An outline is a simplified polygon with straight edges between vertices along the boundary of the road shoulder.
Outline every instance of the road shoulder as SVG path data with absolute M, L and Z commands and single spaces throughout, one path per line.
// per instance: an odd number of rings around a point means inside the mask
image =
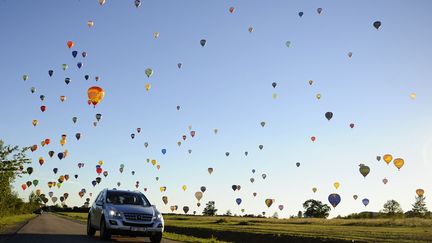
M 0 230 L 0 243 L 2 243 L 6 242 L 9 238 L 13 236 L 26 225 L 27 225 L 28 222 L 38 217 L 38 215 L 35 215 L 35 216 L 16 223 L 9 225 L 5 226 L 4 228 Z M 12 217 L 14 216 L 9 216 Z

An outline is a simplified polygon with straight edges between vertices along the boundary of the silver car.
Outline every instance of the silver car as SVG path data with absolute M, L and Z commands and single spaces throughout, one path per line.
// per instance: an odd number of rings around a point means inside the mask
M 150 237 L 151 242 L 160 242 L 164 229 L 164 221 L 161 213 L 157 210 L 155 206 L 150 204 L 147 198 L 142 193 L 129 191 L 104 189 L 99 194 L 89 211 L 87 222 L 87 236 L 94 236 L 96 230 L 100 230 L 100 239 L 109 239 L 113 235 L 120 235 L 137 236 Z

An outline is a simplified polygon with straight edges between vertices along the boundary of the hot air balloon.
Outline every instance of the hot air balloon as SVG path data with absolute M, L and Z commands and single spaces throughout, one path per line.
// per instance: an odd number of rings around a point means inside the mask
M 72 51 L 72 55 L 75 59 L 78 53 L 78 51 Z
M 379 21 L 375 21 L 373 24 L 374 27 L 378 30 L 381 26 L 381 22 Z
M 224 154 L 228 157 L 230 153 L 228 152 L 227 152 Z
M 103 100 L 105 93 L 103 89 L 97 86 L 92 86 L 94 87 L 90 87 L 87 92 L 88 96 L 88 98 L 93 105 L 96 106 L 99 102 Z
M 201 186 L 200 190 L 202 190 L 200 191 L 204 193 L 206 191 L 206 187 L 205 186 Z
M 183 209 L 183 210 L 186 215 L 189 210 L 189 207 L 188 206 L 184 206 Z
M 162 149 L 161 151 L 163 155 L 165 155 L 167 151 L 166 149 Z
M 331 112 L 327 112 L 326 111 L 325 116 L 329 122 L 332 118 L 333 116 L 333 113 Z
M 291 41 L 286 41 L 285 45 L 287 45 L 285 46 L 289 48 L 291 45 Z
M 168 197 L 167 196 L 163 196 L 162 199 L 162 200 L 166 206 L 167 202 L 168 204 Z
M 73 41 L 69 41 L 68 40 L 67 45 L 69 49 L 73 47 L 74 46 L 74 42 Z
M 422 189 L 418 189 L 417 188 L 416 193 L 418 197 L 423 197 L 424 193 L 424 190 Z
M 99 81 L 100 79 L 100 77 L 99 76 L 95 76 L 95 81 Z
M 69 78 L 65 78 L 65 83 L 68 85 L 70 83 L 71 79 Z
M 53 157 L 54 153 L 54 151 L 49 151 L 48 153 L 51 158 Z
M 254 29 L 251 25 L 248 29 L 249 33 L 252 33 Z
M 362 204 L 363 203 L 365 207 L 369 204 L 369 199 L 365 198 L 362 200 Z
M 359 165 L 360 169 L 359 167 L 359 171 L 364 177 L 364 178 L 368 175 L 370 171 L 370 167 L 363 164 L 361 164 Z
M 312 189 L 313 193 L 316 193 L 317 189 L 318 188 L 314 187 Z
M 51 78 L 54 72 L 53 70 L 49 70 L 48 73 Z
M 31 93 L 35 93 L 36 89 L 35 87 L 31 87 L 31 90 L 30 88 Z
M 21 187 L 23 190 L 26 190 L 27 186 L 26 184 L 22 184 Z
M 105 4 L 106 0 L 99 0 L 99 3 L 101 6 Z
M 316 97 L 319 101 L 320 100 L 322 96 L 321 95 L 319 92 L 317 95 L 316 93 Z
M 94 21 L 90 20 L 87 22 L 88 27 L 90 28 L 94 26 Z
M 321 14 L 321 13 L 323 9 L 321 8 L 317 8 L 317 13 L 320 14 Z
M 237 204 L 240 205 L 242 201 L 242 199 L 241 198 L 237 198 L 236 201 Z
M 348 52 L 348 54 L 347 54 L 349 58 L 351 58 L 353 54 L 352 52 Z
M 256 197 L 257 193 L 255 192 L 254 191 L 253 196 Z
M 78 62 L 77 65 L 78 68 L 80 69 L 83 65 L 83 63 L 82 62 Z
M 352 122 L 349 126 L 351 127 L 349 128 L 354 128 L 355 124 L 353 123 Z
M 330 203 L 334 208 L 340 203 L 341 199 L 340 195 L 335 193 L 333 193 L 328 196 L 328 200 Z
M 271 206 L 274 202 L 276 200 L 272 199 L 267 199 L 266 198 L 265 203 L 269 209 L 270 206 L 271 208 Z
M 182 66 L 182 63 L 178 63 L 177 66 L 180 70 Z
M 276 88 L 277 84 L 276 82 L 273 82 L 272 85 L 273 88 Z
M 262 175 L 263 180 L 264 178 L 265 180 L 267 176 L 264 172 Z
M 36 145 L 34 145 L 30 147 L 30 150 L 33 152 L 37 150 L 38 148 L 38 146 Z
M 85 58 L 86 58 L 87 54 L 88 53 L 84 51 L 84 52 L 81 53 L 82 57 Z
M 357 200 L 358 196 L 357 195 L 353 195 L 354 200 Z
M 207 41 L 204 39 L 203 38 L 200 42 L 201 46 L 204 47 L 205 46 Z
M 37 126 L 38 124 L 38 120 L 34 119 L 36 120 L 32 120 L 32 122 L 33 126 Z
M 62 69 L 65 71 L 68 67 L 68 65 L 66 64 L 62 64 Z
M 42 112 L 45 112 L 46 110 L 46 106 L 41 106 L 40 108 Z
M 183 191 L 186 191 L 187 190 L 187 186 L 185 185 L 183 185 L 182 188 Z
M 302 12 L 300 12 L 298 13 L 299 17 L 301 17 L 305 14 Z
M 38 160 L 40 165 L 42 166 L 43 165 L 45 161 L 44 161 L 43 157 L 39 157 L 39 159 Z
M 153 70 L 151 68 L 147 68 L 145 71 L 146 76 L 149 78 L 153 75 Z
M 55 175 L 58 171 L 58 168 L 54 168 L 53 171 Z
M 159 36 L 159 32 L 154 32 L 153 34 L 154 38 L 158 38 Z
M 85 75 L 84 77 L 86 81 L 87 80 L 89 79 L 89 75 Z
M 146 91 L 149 91 L 151 88 L 151 84 L 150 83 L 146 83 L 145 86 Z
M 101 121 L 100 120 L 102 116 L 102 115 L 98 113 L 98 114 L 95 115 L 97 121 Z
M 399 171 L 401 169 L 404 164 L 404 160 L 401 158 L 397 158 L 393 160 L 394 165 L 398 168 Z
M 392 155 L 389 154 L 385 154 L 383 157 L 384 160 L 387 164 L 388 165 L 393 159 Z
M 212 174 L 213 170 L 213 168 L 208 168 L 208 173 L 211 174 Z
M 31 167 L 29 167 L 26 169 L 28 174 L 31 175 L 33 172 L 33 168 Z
M 60 160 L 64 158 L 64 153 L 58 153 L 58 157 Z
M 256 180 L 254 178 L 250 178 L 251 183 L 252 183 Z
M 64 95 L 60 96 L 61 103 L 62 101 L 63 103 L 66 99 L 66 96 L 62 96 Z
M 135 134 L 133 132 L 131 135 L 132 140 L 133 139 L 135 138 Z
M 230 7 L 229 10 L 230 13 L 234 13 L 235 9 L 234 7 Z
M 385 184 L 389 183 L 388 182 L 388 179 L 386 178 L 385 178 L 381 181 Z
M 263 149 L 263 145 L 259 145 L 259 149 L 262 150 Z
M 336 188 L 334 189 L 338 189 L 340 187 L 340 183 L 338 182 L 336 182 L 332 185 Z
M 410 96 L 410 98 L 414 100 L 415 98 L 416 100 L 416 93 L 411 93 Z
M 313 136 L 310 138 L 312 142 L 315 142 L 316 138 L 317 137 Z
M 376 156 L 377 161 L 380 161 L 381 160 L 381 156 Z
M 298 168 L 300 166 L 300 162 L 297 162 L 296 165 Z

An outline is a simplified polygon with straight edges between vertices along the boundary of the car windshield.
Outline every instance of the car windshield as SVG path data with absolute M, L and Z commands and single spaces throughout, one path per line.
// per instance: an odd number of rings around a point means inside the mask
M 106 201 L 107 203 L 125 205 L 135 205 L 146 206 L 144 207 L 150 206 L 150 204 L 146 198 L 141 194 L 129 192 L 112 191 L 108 191 Z

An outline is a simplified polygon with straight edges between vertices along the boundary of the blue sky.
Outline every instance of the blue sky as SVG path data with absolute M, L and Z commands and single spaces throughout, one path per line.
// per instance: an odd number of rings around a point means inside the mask
M 140 190 L 147 186 L 149 199 L 166 213 L 170 205 L 189 206 L 200 213 L 194 194 L 202 185 L 207 187 L 201 204 L 214 199 L 221 213 L 229 209 L 238 214 L 243 207 L 247 213 L 278 212 L 283 218 L 296 213 L 306 199 L 313 198 L 326 202 L 329 194 L 335 192 L 341 195 L 342 201 L 330 216 L 343 215 L 364 210 L 378 211 L 389 198 L 400 202 L 404 210 L 410 210 L 417 187 L 426 190 L 427 203 L 431 203 L 428 194 L 432 185 L 429 174 L 432 167 L 432 110 L 430 57 L 432 53 L 431 5 L 430 1 L 360 1 L 143 1 L 141 8 L 135 8 L 133 1 L 109 1 L 102 7 L 95 1 L 0 1 L 0 54 L 1 79 L 0 100 L 5 108 L 0 123 L 0 138 L 11 144 L 30 146 L 50 137 L 51 144 L 29 154 L 33 159 L 34 174 L 16 180 L 14 184 L 21 197 L 26 197 L 31 190 L 22 191 L 19 186 L 28 180 L 40 179 L 39 187 L 46 195 L 50 190 L 45 183 L 57 180 L 59 175 L 70 174 L 71 178 L 58 189 L 52 189 L 56 197 L 69 192 L 68 205 L 83 205 L 78 193 L 83 187 L 94 194 L 106 187 L 113 188 L 119 181 L 123 189 L 134 189 L 135 181 L 140 181 Z M 86 90 L 94 84 L 105 89 L 105 99 L 95 108 L 87 105 Z M 399 171 L 391 164 L 376 161 L 376 157 L 388 153 L 405 159 L 405 166 Z M 98 186 L 92 187 L 91 182 L 96 177 L 95 166 L 100 159 L 104 161 L 103 169 L 110 173 Z M 59 152 L 65 149 L 70 152 L 66 159 L 49 158 L 48 150 Z M 358 170 L 360 162 L 371 167 L 371 173 L 364 179 Z M 161 166 L 160 171 L 146 162 L 147 158 L 156 159 Z M 87 58 L 71 56 L 73 50 L 88 52 Z M 275 198 L 275 204 L 268 210 L 264 203 L 265 198 Z M 62 134 L 68 134 L 68 143 L 62 148 L 59 143 Z M 96 112 L 103 116 L 96 128 L 92 126 Z M 335 114 L 330 122 L 323 116 L 328 110 Z M 371 24 L 378 20 L 383 23 L 378 31 Z M 75 46 L 71 50 L 65 45 L 68 40 L 75 41 Z M 144 72 L 149 67 L 155 71 L 149 79 Z M 194 138 L 189 137 L 189 125 L 197 132 Z M 188 137 L 179 148 L 177 143 L 185 133 Z M 47 160 L 42 167 L 37 163 L 40 155 Z M 243 186 L 240 191 L 232 192 L 232 184 Z M 365 208 L 360 202 L 367 197 L 371 203 Z M 340 181 L 341 187 L 337 190 L 333 188 L 334 181 Z M 118 170 L 120 164 L 125 164 L 125 172 L 120 174 Z M 148 93 L 143 86 L 151 82 L 152 88 Z M 86 26 L 89 20 L 95 21 L 93 29 Z M 40 120 L 37 128 L 31 125 L 33 119 Z M 77 142 L 74 136 L 79 131 L 83 137 Z M 168 196 L 168 205 L 163 204 L 161 196 Z M 212 176 L 207 173 L 207 167 L 215 168 Z M 200 39 L 207 39 L 206 47 L 201 47 Z M 70 66 L 65 72 L 61 68 L 63 62 Z M 64 84 L 65 77 L 73 79 L 69 85 Z M 67 101 L 60 102 L 59 95 L 66 95 Z M 29 74 L 29 81 L 22 81 L 23 74 Z M 414 92 L 418 95 L 415 101 L 408 96 Z M 78 162 L 85 163 L 85 168 L 77 169 Z M 281 213 L 276 207 L 281 204 L 286 206 Z M 159 191 L 160 186 L 167 186 L 165 194 Z M 85 64 L 80 70 L 76 66 L 77 61 Z M 237 206 L 235 198 L 242 198 L 242 204 Z M 227 10 L 232 6 L 236 8 L 233 15 Z M 54 69 L 53 77 L 48 76 L 48 69 Z M 318 138 L 313 144 L 309 139 L 312 135 Z M 43 94 L 47 97 L 43 103 L 38 97 Z M 48 107 L 44 114 L 40 110 L 41 105 Z M 315 10 L 320 7 L 324 9 L 319 16 Z M 76 125 L 71 121 L 74 116 L 79 117 Z M 188 186 L 186 193 L 181 190 L 182 184 Z M 157 39 L 152 36 L 155 31 L 161 33 Z M 36 87 L 36 93 L 30 94 L 30 87 Z M 52 171 L 53 167 L 60 169 L 56 176 Z M 383 177 L 390 181 L 386 186 L 382 182 Z M 319 101 L 315 97 L 317 92 L 323 96 Z M 311 187 L 318 187 L 316 194 L 312 193 Z M 253 25 L 254 31 L 249 34 L 248 27 Z M 134 130 L 138 127 L 142 128 L 140 135 Z M 291 46 L 286 48 L 285 41 L 291 41 Z M 360 197 L 357 201 L 352 198 L 355 193 Z M 305 12 L 301 19 L 297 14 L 301 11 Z M 263 129 L 260 125 L 261 121 L 267 122 Z M 262 173 L 268 174 L 264 181 L 261 177 Z M 273 93 L 279 94 L 277 99 L 272 98 Z M 349 128 L 350 123 L 356 124 L 354 129 Z M 137 133 L 133 141 L 130 133 Z

